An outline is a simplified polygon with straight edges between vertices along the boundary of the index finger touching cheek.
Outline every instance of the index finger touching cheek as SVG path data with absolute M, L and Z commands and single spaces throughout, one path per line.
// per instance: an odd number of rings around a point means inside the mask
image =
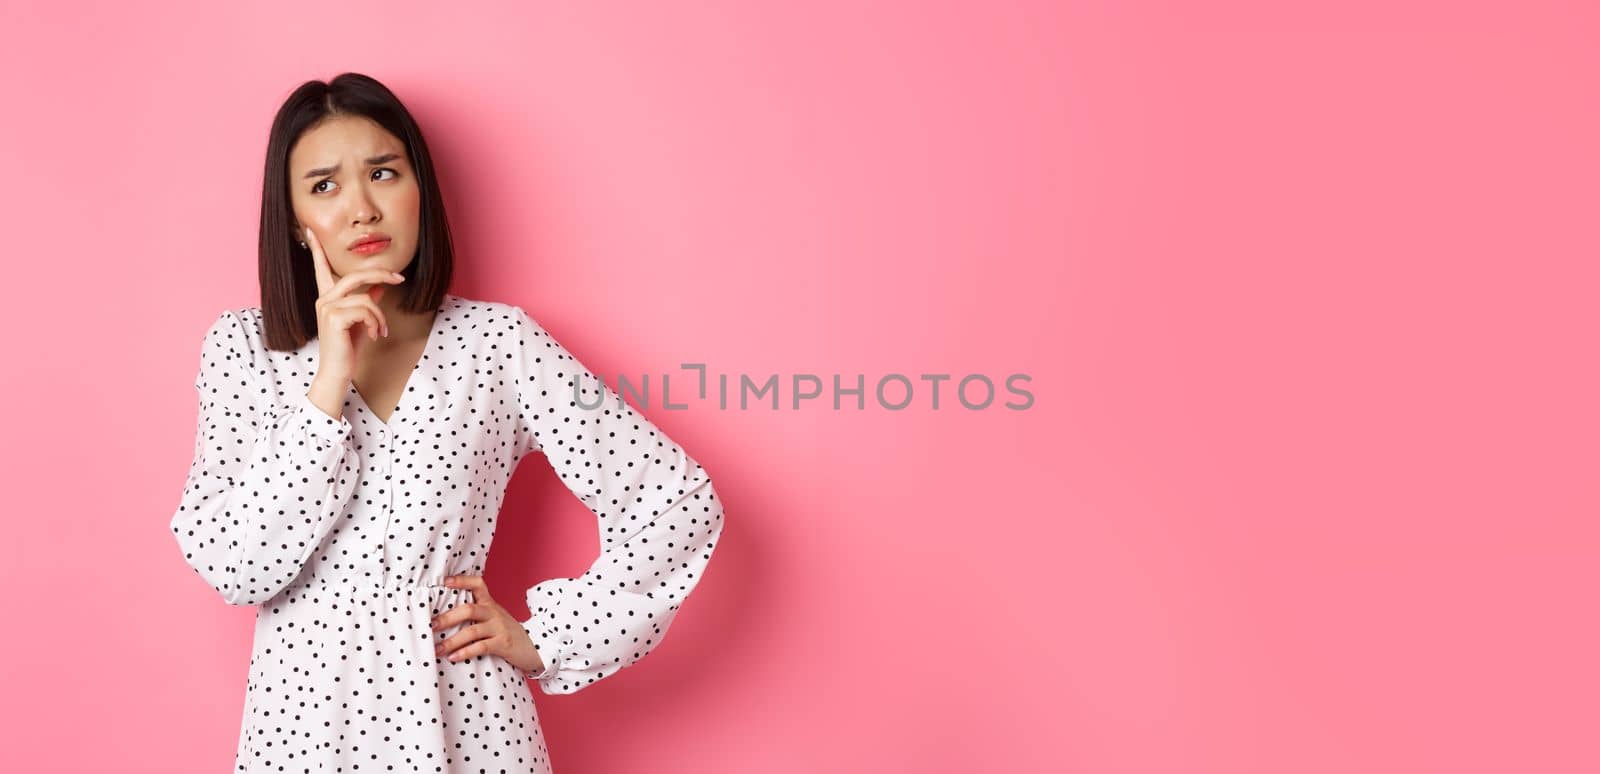
M 319 296 L 324 295 L 333 285 L 335 281 L 332 275 L 332 271 L 325 254 L 311 227 L 304 227 L 307 245 L 312 254 L 312 260 L 317 283 Z

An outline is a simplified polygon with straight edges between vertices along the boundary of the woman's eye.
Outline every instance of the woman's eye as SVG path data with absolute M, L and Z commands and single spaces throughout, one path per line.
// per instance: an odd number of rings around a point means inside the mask
M 321 193 L 325 191 L 322 187 L 324 184 L 334 182 L 330 179 L 325 179 L 315 184 L 312 189 L 312 193 Z M 390 173 L 394 178 L 398 178 L 398 172 L 390 168 L 379 168 L 374 170 L 374 174 L 385 172 Z

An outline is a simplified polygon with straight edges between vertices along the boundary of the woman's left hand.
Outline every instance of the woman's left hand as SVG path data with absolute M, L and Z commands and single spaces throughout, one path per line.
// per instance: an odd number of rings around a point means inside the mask
M 482 577 L 473 575 L 448 576 L 443 583 L 450 588 L 463 588 L 472 591 L 474 602 L 460 604 L 433 619 L 431 629 L 436 632 L 458 624 L 472 622 L 436 646 L 436 655 L 449 657 L 450 661 L 459 661 L 485 654 L 495 654 L 525 672 L 536 673 L 543 670 L 542 660 L 522 624 L 492 598 Z

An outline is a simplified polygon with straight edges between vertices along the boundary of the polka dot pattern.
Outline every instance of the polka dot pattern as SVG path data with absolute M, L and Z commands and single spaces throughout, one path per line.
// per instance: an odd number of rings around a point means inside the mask
M 329 417 L 306 397 L 317 370 L 317 341 L 290 353 L 265 349 L 258 306 L 222 312 L 205 334 L 195 383 L 200 410 L 194 454 L 171 528 L 189 566 L 228 603 L 258 608 L 235 771 L 550 772 L 551 768 L 528 679 L 548 695 L 574 693 L 636 662 L 660 643 L 685 598 L 699 582 L 723 527 L 723 508 L 703 467 L 577 360 L 519 306 L 447 295 L 433 322 L 426 346 L 386 423 L 349 386 L 340 418 Z M 494 654 L 452 662 L 434 655 L 433 647 L 460 627 L 430 632 L 430 618 L 473 598 L 470 591 L 442 586 L 447 575 L 483 573 L 507 483 L 523 458 L 537 451 L 597 519 L 602 553 L 580 577 L 547 579 L 525 592 L 531 616 L 523 622 L 545 665 L 537 674 L 526 674 Z

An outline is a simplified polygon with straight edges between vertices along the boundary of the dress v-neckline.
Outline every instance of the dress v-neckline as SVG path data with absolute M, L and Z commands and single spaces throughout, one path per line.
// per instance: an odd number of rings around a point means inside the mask
M 372 420 L 381 428 L 385 430 L 391 429 L 391 424 L 407 404 L 408 397 L 413 391 L 413 384 L 417 375 L 429 361 L 429 352 L 433 347 L 447 310 L 452 306 L 453 297 L 447 293 L 442 296 L 441 304 L 436 311 L 420 354 L 416 362 L 410 370 L 401 388 L 400 395 L 390 413 L 388 421 L 379 418 L 356 387 L 353 378 L 347 383 L 347 393 Z

